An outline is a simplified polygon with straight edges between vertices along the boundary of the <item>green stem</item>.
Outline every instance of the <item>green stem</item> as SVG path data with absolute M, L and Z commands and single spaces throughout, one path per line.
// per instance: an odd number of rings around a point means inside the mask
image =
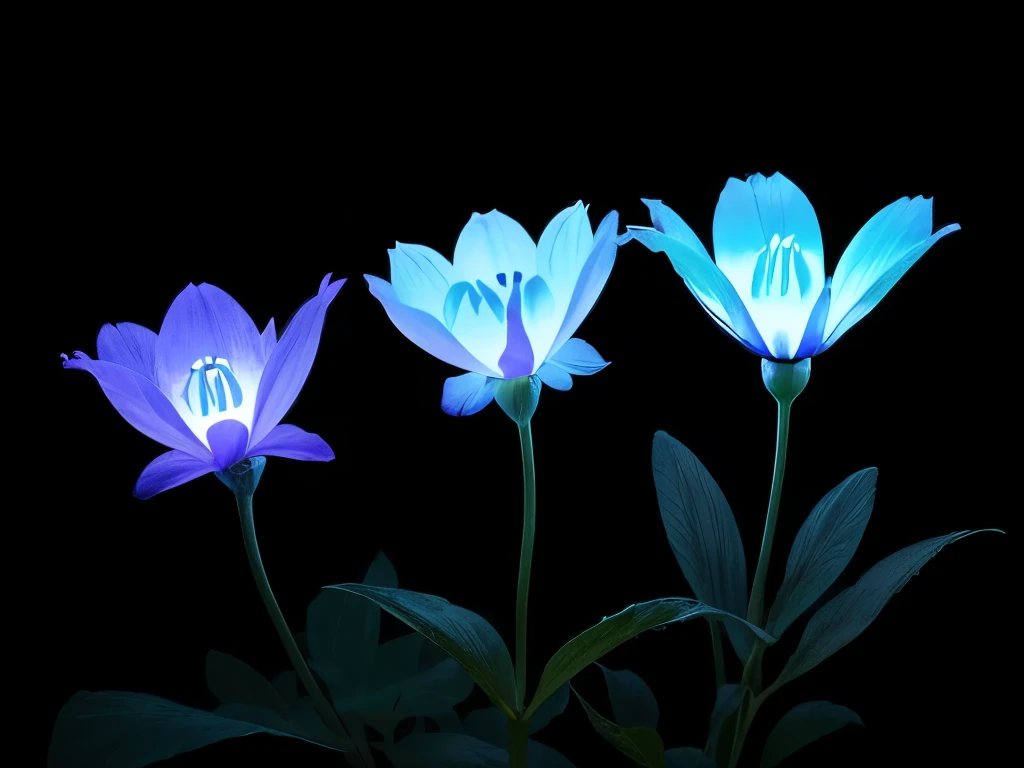
M 261 558 L 256 538 L 253 515 L 252 493 L 239 492 L 236 496 L 246 550 L 251 570 L 266 608 L 299 678 L 312 698 L 315 707 L 326 725 L 350 740 L 350 737 L 335 711 L 314 680 L 300 650 L 289 629 L 271 589 Z
M 714 663 L 716 692 L 724 685 L 725 681 L 723 646 L 721 636 L 721 631 L 718 621 L 708 621 L 712 640 L 712 646 Z
M 520 438 L 522 455 L 524 494 L 524 517 L 522 543 L 518 577 L 516 612 L 515 669 L 518 711 L 523 711 L 527 681 L 526 677 L 527 665 L 527 608 L 531 568 L 535 534 L 536 502 L 536 489 L 532 437 L 530 423 L 526 422 L 525 426 L 520 426 Z
M 509 754 L 508 768 L 528 768 L 529 725 L 527 720 L 507 720 L 507 727 Z

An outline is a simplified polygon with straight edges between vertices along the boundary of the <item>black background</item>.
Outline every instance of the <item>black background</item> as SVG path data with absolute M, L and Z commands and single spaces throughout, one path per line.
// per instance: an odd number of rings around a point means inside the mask
M 61 704 L 78 689 L 145 691 L 198 707 L 213 704 L 203 682 L 204 655 L 214 647 L 272 673 L 287 664 L 248 571 L 232 495 L 210 475 L 142 502 L 130 493 L 141 469 L 163 449 L 120 419 L 89 375 L 59 369 L 58 352 L 94 351 L 101 324 L 129 320 L 157 329 L 171 300 L 189 282 L 210 282 L 232 293 L 261 328 L 274 315 L 279 331 L 328 271 L 349 279 L 328 314 L 316 363 L 287 421 L 324 436 L 338 457 L 329 465 L 270 459 L 256 497 L 256 525 L 271 582 L 290 625 L 301 630 L 307 604 L 324 585 L 358 580 L 379 548 L 393 561 L 403 587 L 439 595 L 483 615 L 511 642 L 521 518 L 521 471 L 515 426 L 495 405 L 468 419 L 447 417 L 438 406 L 444 378 L 460 373 L 406 341 L 366 289 L 363 272 L 388 278 L 387 250 L 396 240 L 427 245 L 448 256 L 471 213 L 498 209 L 521 222 L 535 239 L 556 212 L 582 198 L 594 225 L 613 207 L 624 225 L 650 223 L 640 197 L 662 198 L 710 245 L 714 207 L 727 177 L 781 171 L 805 191 L 819 215 L 829 274 L 855 231 L 876 211 L 904 194 L 934 196 L 934 228 L 956 221 L 964 228 L 937 243 L 870 315 L 813 364 L 810 383 L 794 408 L 788 470 L 768 594 L 779 584 L 789 543 L 814 502 L 849 474 L 870 465 L 880 469 L 874 514 L 844 584 L 881 558 L 912 542 L 966 528 L 1012 528 L 1004 446 L 1011 411 L 999 385 L 1010 358 L 997 347 L 993 298 L 1007 286 L 983 287 L 986 229 L 974 162 L 950 136 L 939 154 L 894 138 L 889 154 L 847 154 L 845 142 L 799 152 L 698 140 L 639 111 L 595 132 L 543 127 L 543 112 L 497 135 L 498 109 L 422 110 L 423 103 L 346 102 L 274 79 L 268 69 L 250 82 L 227 66 L 196 87 L 177 82 L 172 66 L 149 79 L 102 66 L 67 75 L 49 148 L 57 159 L 46 196 L 54 215 L 42 241 L 67 256 L 41 361 L 56 393 L 61 494 L 59 518 L 40 513 L 32 622 L 45 695 L 38 712 L 44 739 Z M 632 602 L 691 593 L 670 551 L 660 519 L 649 462 L 653 433 L 662 428 L 691 448 L 715 477 L 733 507 L 753 572 L 771 479 L 775 412 L 754 357 L 715 328 L 661 255 L 633 243 L 620 249 L 607 289 L 576 335 L 592 343 L 612 365 L 563 393 L 544 388 L 534 422 L 539 501 L 530 614 L 530 679 L 535 684 L 545 660 L 571 636 Z M 833 658 L 779 692 L 759 713 L 745 753 L 749 765 L 775 719 L 800 700 L 827 699 L 854 708 L 866 725 L 832 735 L 786 763 L 795 766 L 971 760 L 985 765 L 1006 745 L 1011 698 L 1002 667 L 1014 644 L 1007 617 L 1012 539 L 987 533 L 948 547 L 897 595 L 868 630 Z M 707 626 L 695 621 L 644 635 L 601 660 L 639 673 L 658 695 L 665 746 L 702 745 L 714 693 Z M 185 767 L 266 758 L 270 764 L 335 765 L 335 756 L 298 741 L 259 736 L 222 743 L 166 763 Z M 629 765 L 590 729 L 577 702 L 542 735 L 580 767 Z M 780 670 L 800 626 L 768 658 L 767 675 Z M 590 669 L 577 682 L 601 706 L 600 681 Z

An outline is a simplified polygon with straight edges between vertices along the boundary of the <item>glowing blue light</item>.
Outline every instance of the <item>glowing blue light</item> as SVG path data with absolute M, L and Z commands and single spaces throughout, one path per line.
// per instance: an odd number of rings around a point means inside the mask
M 219 412 L 225 412 L 229 406 L 227 393 L 230 392 L 230 407 L 240 408 L 243 397 L 241 388 L 226 359 L 219 357 L 208 356 L 199 359 L 192 365 L 187 384 L 182 395 L 190 411 L 196 415 L 196 404 L 198 401 L 201 416 L 209 416 L 211 404 Z

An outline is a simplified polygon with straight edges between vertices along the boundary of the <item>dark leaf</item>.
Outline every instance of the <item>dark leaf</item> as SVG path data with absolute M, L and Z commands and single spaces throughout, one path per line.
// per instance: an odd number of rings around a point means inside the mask
M 814 741 L 849 724 L 864 725 L 856 713 L 846 707 L 826 701 L 813 701 L 798 705 L 785 714 L 776 725 L 768 737 L 761 756 L 760 768 L 773 768 L 788 757 Z
M 665 760 L 663 743 L 656 730 L 646 727 L 623 727 L 604 717 L 586 702 L 573 687 L 573 691 L 583 707 L 592 725 L 600 735 L 630 759 L 646 768 L 664 768 Z

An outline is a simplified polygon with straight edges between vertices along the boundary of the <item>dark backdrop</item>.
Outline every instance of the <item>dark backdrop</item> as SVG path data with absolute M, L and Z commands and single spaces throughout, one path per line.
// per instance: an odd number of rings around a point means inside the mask
M 60 159 L 49 194 L 55 216 L 42 238 L 67 258 L 48 301 L 57 315 L 41 358 L 56 394 L 62 501 L 37 517 L 42 541 L 31 622 L 39 634 L 45 698 L 37 713 L 46 734 L 60 705 L 77 689 L 146 691 L 199 707 L 213 704 L 203 682 L 204 655 L 214 647 L 270 673 L 288 664 L 249 575 L 232 496 L 210 475 L 143 502 L 130 493 L 140 470 L 163 449 L 121 420 L 88 374 L 60 371 L 57 355 L 79 349 L 92 354 L 101 324 L 129 320 L 157 329 L 167 307 L 187 282 L 211 282 L 235 296 L 261 327 L 274 315 L 280 329 L 328 271 L 350 278 L 328 315 L 316 364 L 287 421 L 324 436 L 338 456 L 329 465 L 270 459 L 256 498 L 257 530 L 269 576 L 288 621 L 301 629 L 307 604 L 324 585 L 357 580 L 379 548 L 394 562 L 403 587 L 440 595 L 482 614 L 511 642 L 521 518 L 521 473 L 516 428 L 495 405 L 470 418 L 449 418 L 439 406 L 443 379 L 459 373 L 401 337 L 366 288 L 363 272 L 388 278 L 387 250 L 397 240 L 428 245 L 448 256 L 471 213 L 500 209 L 537 237 L 554 213 L 580 199 L 589 203 L 593 226 L 613 207 L 625 223 L 650 223 L 640 197 L 664 198 L 710 246 L 714 205 L 728 176 L 783 171 L 808 194 L 820 218 L 829 274 L 855 231 L 876 211 L 902 195 L 934 195 L 935 227 L 958 221 L 964 229 L 940 241 L 867 318 L 814 363 L 810 384 L 795 406 L 783 508 L 768 589 L 778 586 L 792 536 L 815 502 L 850 473 L 871 465 L 880 468 L 876 508 L 846 581 L 884 556 L 915 541 L 970 527 L 1011 527 L 1007 484 L 1010 406 L 997 384 L 1009 359 L 996 348 L 992 302 L 1007 286 L 983 287 L 986 230 L 971 162 L 950 143 L 932 159 L 909 144 L 872 162 L 836 154 L 713 148 L 635 114 L 628 129 L 588 141 L 568 132 L 476 133 L 468 106 L 458 116 L 459 134 L 423 133 L 414 115 L 388 104 L 339 120 L 326 118 L 326 106 L 276 90 L 273 101 L 236 103 L 229 87 L 166 102 L 132 90 L 99 96 L 83 86 L 64 94 L 76 127 L 52 148 Z M 670 551 L 660 518 L 649 464 L 652 434 L 662 428 L 691 448 L 716 478 L 734 509 L 753 573 L 772 473 L 775 405 L 761 384 L 758 360 L 715 328 L 661 255 L 632 244 L 621 248 L 606 290 L 578 332 L 613 364 L 564 393 L 545 388 L 534 420 L 539 502 L 530 614 L 530 679 L 563 641 L 632 602 L 691 593 Z M 816 670 L 782 689 L 760 713 L 747 749 L 748 764 L 775 718 L 799 700 L 828 699 L 854 708 L 866 725 L 832 735 L 790 762 L 795 766 L 947 761 L 987 764 L 1009 740 L 1003 658 L 1013 649 L 1007 616 L 1012 538 L 985 535 L 952 545 L 905 587 L 864 634 Z M 602 659 L 611 668 L 631 668 L 651 685 L 661 705 L 660 729 L 667 746 L 703 745 L 714 692 L 707 628 L 695 621 L 641 636 Z M 223 743 L 167 763 L 185 768 L 267 757 L 278 764 L 334 765 L 335 757 L 301 742 L 259 736 Z M 591 730 L 577 702 L 542 735 L 582 768 L 629 764 Z M 590 670 L 578 682 L 601 705 L 599 680 Z M 777 672 L 787 655 L 779 650 L 767 664 Z

